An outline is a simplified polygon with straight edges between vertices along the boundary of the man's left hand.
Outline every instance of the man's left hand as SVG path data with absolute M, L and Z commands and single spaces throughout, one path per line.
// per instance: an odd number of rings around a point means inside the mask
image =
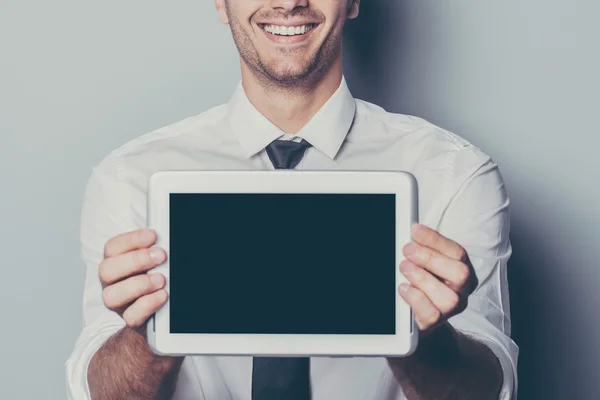
M 443 323 L 452 316 L 460 313 L 466 308 L 469 296 L 477 286 L 478 282 L 466 250 L 459 244 L 445 237 L 438 232 L 421 224 L 415 224 L 412 229 L 413 242 L 404 246 L 403 251 L 406 258 L 400 265 L 400 269 L 411 285 L 404 283 L 400 285 L 399 292 L 403 299 L 412 307 L 415 318 L 421 331 L 426 334 L 430 332 Z

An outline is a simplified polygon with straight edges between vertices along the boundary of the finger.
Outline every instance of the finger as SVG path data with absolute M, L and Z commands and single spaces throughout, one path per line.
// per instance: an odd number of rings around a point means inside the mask
M 149 317 L 154 313 L 162 306 L 164 305 L 167 299 L 167 293 L 163 288 L 153 293 L 140 297 L 130 306 L 123 313 L 123 318 L 128 327 L 133 328 L 138 328 L 145 324 Z
M 143 296 L 154 292 L 162 288 L 165 283 L 165 279 L 163 275 L 158 273 L 144 274 L 131 277 L 104 288 L 102 292 L 103 301 L 106 307 L 114 311 L 119 309 L 133 302 L 137 299 Z
M 436 231 L 422 224 L 415 224 L 412 228 L 412 236 L 416 242 L 424 246 L 429 247 L 455 260 L 466 261 L 467 254 L 464 248 L 459 244 Z
M 144 228 L 121 234 L 114 237 L 107 241 L 104 248 L 104 258 L 110 258 L 137 249 L 147 248 L 156 242 L 156 233 L 153 229 Z
M 409 261 L 427 270 L 445 283 L 453 290 L 458 293 L 463 293 L 468 289 L 466 285 L 471 277 L 471 271 L 469 267 L 460 261 L 450 258 L 430 248 L 414 243 L 409 243 L 404 248 L 404 254 Z
M 435 307 L 441 312 L 444 317 L 448 317 L 462 311 L 463 302 L 461 296 L 439 280 L 426 270 L 416 265 L 405 259 L 400 265 L 400 270 L 412 286 L 422 291 L 430 300 Z
M 434 326 L 440 321 L 441 313 L 433 304 L 429 298 L 420 290 L 410 285 L 404 283 L 400 285 L 399 292 L 402 297 L 412 309 L 420 330 L 424 331 Z
M 157 247 L 135 250 L 106 259 L 102 262 L 99 268 L 99 274 L 100 280 L 104 286 L 109 285 L 126 278 L 132 275 L 144 272 L 162 263 L 166 258 L 166 253 L 162 248 Z

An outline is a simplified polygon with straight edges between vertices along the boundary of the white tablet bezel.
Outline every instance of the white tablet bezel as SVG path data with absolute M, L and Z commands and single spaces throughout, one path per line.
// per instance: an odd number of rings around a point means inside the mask
M 418 221 L 418 191 L 416 179 L 408 172 L 350 171 L 309 171 L 283 170 L 271 171 L 259 170 L 255 171 L 158 171 L 150 177 L 148 186 L 147 225 L 158 232 L 156 246 L 163 248 L 168 255 L 165 262 L 148 273 L 161 272 L 166 278 L 166 289 L 169 293 L 169 194 L 175 193 L 396 193 L 396 237 L 397 243 L 396 266 L 405 258 L 402 252 L 403 245 L 413 240 L 409 228 Z M 163 355 L 226 355 L 309 356 L 406 356 L 415 350 L 418 340 L 418 329 L 410 308 L 396 291 L 396 306 L 397 314 L 395 335 L 264 334 L 173 334 L 169 332 L 169 301 L 155 313 L 148 323 L 148 342 L 154 352 Z M 401 283 L 408 280 L 396 269 L 396 290 Z

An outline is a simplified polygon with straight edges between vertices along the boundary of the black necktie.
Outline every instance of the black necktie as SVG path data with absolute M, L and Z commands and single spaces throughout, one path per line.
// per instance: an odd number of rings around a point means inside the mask
M 291 140 L 275 140 L 268 145 L 266 149 L 268 156 L 276 169 L 293 169 L 302 159 L 307 149 L 311 147 L 310 143 L 303 139 L 299 143 Z
M 252 400 L 310 400 L 311 396 L 310 385 L 310 366 L 308 357 L 254 357 L 252 375 Z M 274 140 L 266 149 L 269 157 L 276 169 L 290 169 L 295 167 L 303 157 L 305 152 L 312 145 L 304 140 L 298 143 L 293 141 Z

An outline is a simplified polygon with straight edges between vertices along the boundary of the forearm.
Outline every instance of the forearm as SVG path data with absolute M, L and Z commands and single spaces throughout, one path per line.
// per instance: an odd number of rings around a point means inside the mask
M 166 400 L 172 398 L 183 357 L 168 357 L 155 355 L 149 347 L 145 338 L 135 331 L 126 327 L 109 339 L 95 354 L 91 360 L 88 370 L 88 382 L 92 400 L 114 400 L 125 399 L 129 400 L 154 399 Z
M 502 368 L 498 359 L 487 346 L 456 331 L 447 323 L 434 331 L 430 336 L 423 339 L 415 353 L 410 356 L 402 358 L 388 358 L 388 362 L 396 378 L 402 387 L 405 394 L 409 400 L 438 400 L 455 399 L 498 400 L 503 381 Z

